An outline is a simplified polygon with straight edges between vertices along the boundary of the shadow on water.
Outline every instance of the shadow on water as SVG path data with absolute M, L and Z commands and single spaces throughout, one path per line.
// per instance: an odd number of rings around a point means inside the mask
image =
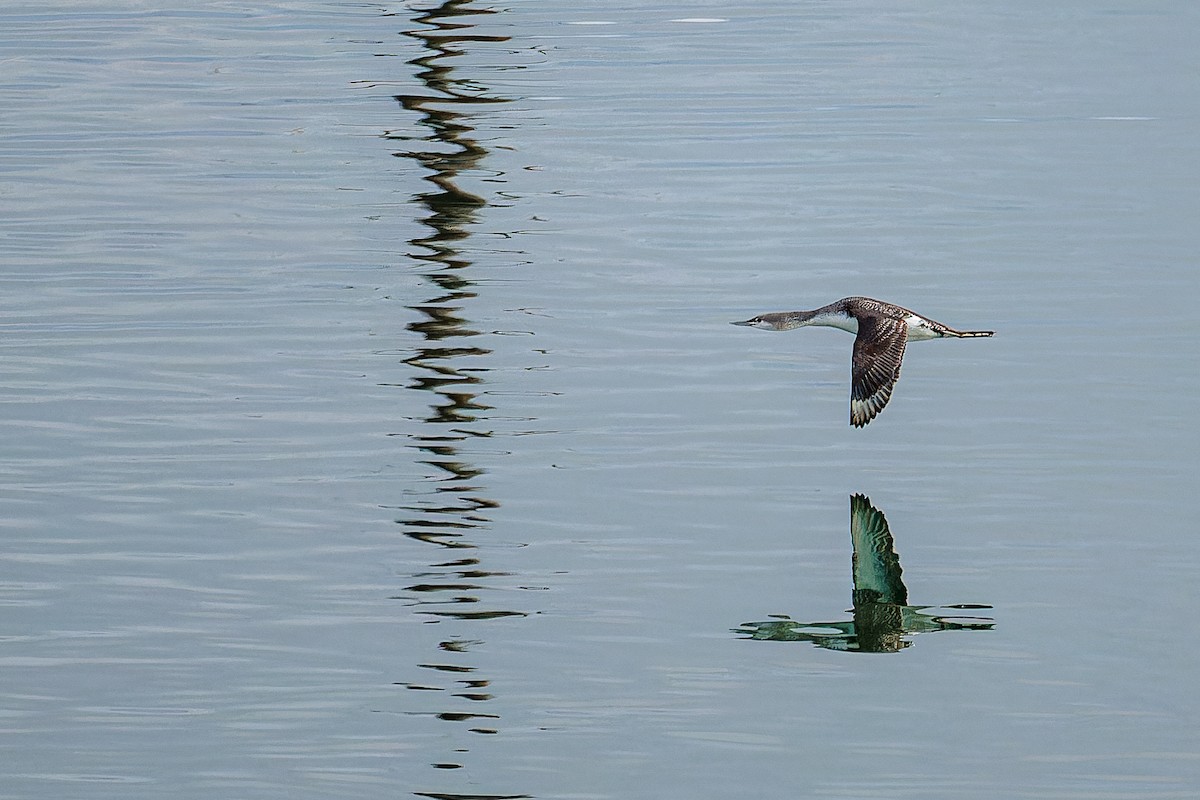
M 820 622 L 798 622 L 785 615 L 774 615 L 772 620 L 745 623 L 733 631 L 758 640 L 810 642 L 821 647 L 834 650 L 872 653 L 897 652 L 913 644 L 906 636 L 944 630 L 988 630 L 994 626 L 990 618 L 957 615 L 937 612 L 989 609 L 988 605 L 962 604 L 935 606 L 910 606 L 898 555 L 886 518 L 864 495 L 856 494 L 850 497 L 850 527 L 852 543 L 853 618 L 849 620 Z
M 482 334 L 471 328 L 462 308 L 476 294 L 464 245 L 488 201 L 456 185 L 457 179 L 489 154 L 474 138 L 468 108 L 508 101 L 488 95 L 477 82 L 456 76 L 448 61 L 465 53 L 464 46 L 472 42 L 500 42 L 508 38 L 474 33 L 469 17 L 496 13 L 492 10 L 471 8 L 471 0 L 449 0 L 435 8 L 415 12 L 414 23 L 422 26 L 402 33 L 419 41 L 427 53 L 411 61 L 424 92 L 394 96 L 402 108 L 417 115 L 425 134 L 407 137 L 389 134 L 387 139 L 413 141 L 412 148 L 393 155 L 412 160 L 429 172 L 422 177 L 435 188 L 413 198 L 429 212 L 421 220 L 430 233 L 409 241 L 415 250 L 407 255 L 425 268 L 420 272 L 431 286 L 430 296 L 409 307 L 422 317 L 407 327 L 422 339 L 404 363 L 414 371 L 407 388 L 431 393 L 430 411 L 415 434 L 407 434 L 431 487 L 417 499 L 397 507 L 407 515 L 397 520 L 406 536 L 438 549 L 440 555 L 398 595 L 431 623 L 482 621 L 526 615 L 521 611 L 484 606 L 490 582 L 506 574 L 485 568 L 479 546 L 490 525 L 489 513 L 501 504 L 485 496 L 484 470 L 470 462 L 463 445 L 493 435 L 478 424 L 493 409 L 479 400 L 487 369 L 472 363 L 492 352 L 473 341 Z M 437 657 L 415 666 L 427 671 L 420 680 L 398 684 L 415 691 L 444 693 L 448 707 L 429 715 L 477 734 L 498 734 L 499 715 L 487 712 L 485 704 L 493 698 L 489 681 L 471 662 L 469 653 L 484 642 L 474 638 L 447 638 L 439 643 Z M 518 798 L 526 795 L 494 795 L 415 792 L 420 796 L 453 800 L 468 798 Z M 451 760 L 432 763 L 434 768 L 450 770 L 464 766 Z M 468 752 L 470 747 L 454 747 L 455 754 Z

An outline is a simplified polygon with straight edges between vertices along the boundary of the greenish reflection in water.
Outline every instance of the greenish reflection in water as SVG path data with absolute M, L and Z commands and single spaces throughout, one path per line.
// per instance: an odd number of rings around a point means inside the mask
M 909 635 L 948 630 L 990 630 L 994 623 L 990 618 L 953 614 L 954 611 L 989 609 L 988 605 L 962 604 L 935 606 L 910 606 L 894 539 L 884 515 L 865 495 L 855 494 L 850 497 L 850 529 L 853 548 L 852 561 L 852 620 L 799 622 L 786 615 L 771 615 L 774 619 L 744 623 L 733 631 L 758 640 L 810 642 L 826 649 L 855 652 L 886 653 L 896 652 L 912 645 Z

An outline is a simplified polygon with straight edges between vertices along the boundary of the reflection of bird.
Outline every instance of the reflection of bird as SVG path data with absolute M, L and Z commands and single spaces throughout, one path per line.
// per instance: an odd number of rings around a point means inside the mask
M 769 313 L 732 324 L 779 331 L 812 325 L 835 327 L 856 334 L 852 362 L 851 423 L 856 427 L 865 426 L 886 406 L 899 375 L 906 342 L 946 337 L 990 337 L 994 331 L 960 331 L 896 305 L 864 297 L 848 297 L 814 310 Z
M 850 499 L 850 529 L 852 542 L 853 620 L 801 623 L 781 614 L 768 621 L 746 623 L 734 630 L 755 639 L 782 641 L 808 641 L 826 649 L 876 653 L 896 652 L 909 646 L 908 635 L 944 630 L 975 630 L 992 629 L 992 620 L 981 617 L 949 616 L 934 609 L 982 609 L 990 606 L 966 604 L 939 606 L 910 606 L 899 560 L 886 518 L 863 494 L 853 494 Z

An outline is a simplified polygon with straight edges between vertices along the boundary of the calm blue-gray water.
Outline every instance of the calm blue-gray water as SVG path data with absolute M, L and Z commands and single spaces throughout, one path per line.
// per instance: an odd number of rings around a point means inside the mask
M 1160 800 L 1200 795 L 1197 497 L 1200 202 L 1200 8 L 1194 2 L 657 2 L 158 3 L 16 3 L 0 14 L 0 800 L 35 798 L 832 798 Z M 727 324 L 766 311 L 811 309 L 850 294 L 878 297 L 995 338 L 914 342 L 889 407 L 861 431 L 847 422 L 852 336 L 829 328 L 770 333 Z

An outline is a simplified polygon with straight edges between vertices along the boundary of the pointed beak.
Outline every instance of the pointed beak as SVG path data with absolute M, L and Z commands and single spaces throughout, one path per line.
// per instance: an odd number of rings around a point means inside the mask
M 742 326 L 752 326 L 754 320 L 748 320 L 746 321 L 740 321 L 732 322 L 731 325 Z

